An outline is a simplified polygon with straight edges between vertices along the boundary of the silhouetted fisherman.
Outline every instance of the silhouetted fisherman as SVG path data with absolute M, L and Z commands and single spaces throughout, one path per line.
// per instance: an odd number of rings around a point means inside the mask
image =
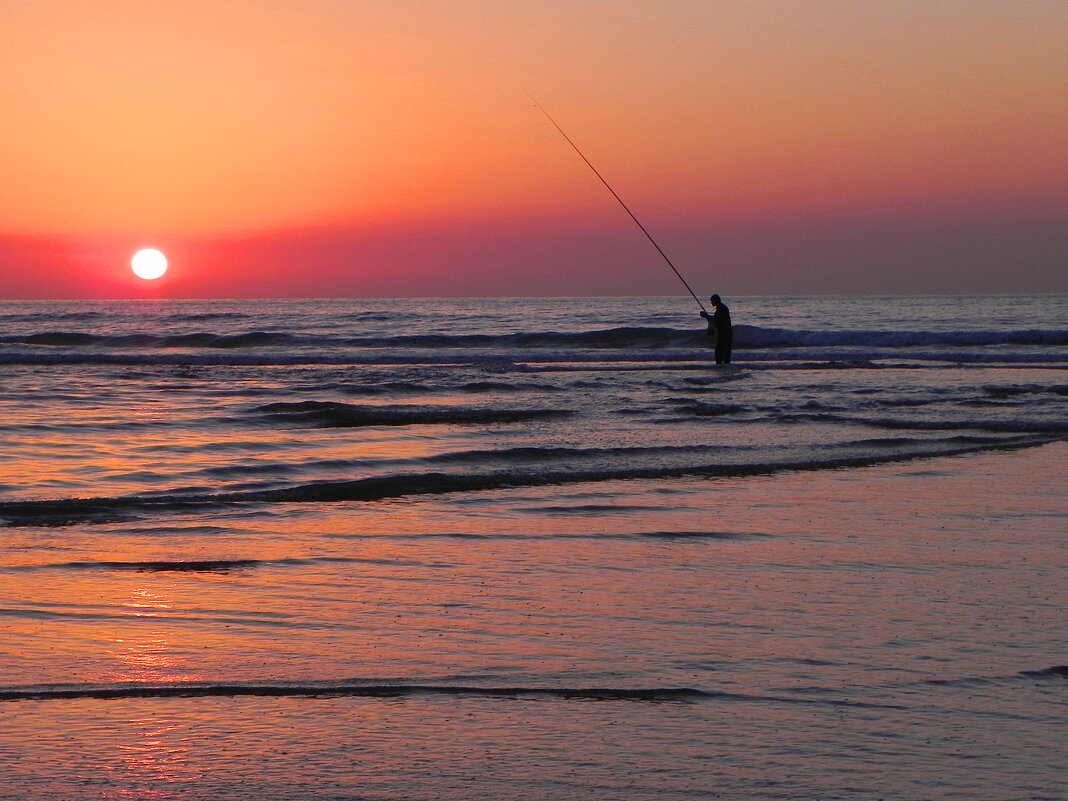
M 722 301 L 718 294 L 713 294 L 710 298 L 710 303 L 715 308 L 711 317 L 704 309 L 699 314 L 708 320 L 708 335 L 716 337 L 715 348 L 715 358 L 717 364 L 730 364 L 733 337 L 731 320 L 729 308 Z

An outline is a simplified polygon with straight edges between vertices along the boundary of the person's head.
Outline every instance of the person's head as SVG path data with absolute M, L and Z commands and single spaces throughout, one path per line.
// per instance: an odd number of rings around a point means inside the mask
M 719 306 L 721 302 L 721 298 L 718 294 L 714 294 L 710 297 L 710 301 L 713 306 Z

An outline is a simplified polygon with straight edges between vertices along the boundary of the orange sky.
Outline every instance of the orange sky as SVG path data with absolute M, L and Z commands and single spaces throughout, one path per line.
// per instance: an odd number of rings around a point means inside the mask
M 537 96 L 689 275 L 732 292 L 825 291 L 852 275 L 851 291 L 888 291 L 893 275 L 931 275 L 886 246 L 907 235 L 936 249 L 937 291 L 1062 290 L 1068 241 L 1068 7 L 1060 0 L 949 1 L 619 0 L 586 3 L 477 0 L 410 2 L 210 0 L 16 0 L 1 5 L 0 241 L 0 277 L 9 297 L 123 296 L 145 290 L 128 277 L 129 254 L 145 243 L 168 249 L 173 270 L 153 291 L 192 296 L 419 294 L 662 294 L 678 291 L 626 215 L 526 97 Z M 834 262 L 836 236 L 853 243 Z M 992 281 L 1002 272 L 1024 283 Z M 857 232 L 871 232 L 868 251 Z

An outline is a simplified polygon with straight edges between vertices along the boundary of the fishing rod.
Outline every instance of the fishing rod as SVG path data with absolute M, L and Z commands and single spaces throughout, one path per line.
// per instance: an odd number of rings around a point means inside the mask
M 532 102 L 546 117 L 585 162 L 642 231 L 686 288 L 706 315 L 707 311 L 688 283 L 660 246 L 645 227 L 602 175 L 552 117 L 533 97 L 528 94 Z

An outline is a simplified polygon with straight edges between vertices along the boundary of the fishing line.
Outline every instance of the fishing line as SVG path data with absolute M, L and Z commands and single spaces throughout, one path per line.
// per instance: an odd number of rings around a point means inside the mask
M 645 227 L 602 175 L 545 109 L 528 93 L 528 96 L 534 104 L 547 118 L 590 168 L 638 226 L 686 288 L 703 311 L 707 311 L 688 283 L 663 250 Z

